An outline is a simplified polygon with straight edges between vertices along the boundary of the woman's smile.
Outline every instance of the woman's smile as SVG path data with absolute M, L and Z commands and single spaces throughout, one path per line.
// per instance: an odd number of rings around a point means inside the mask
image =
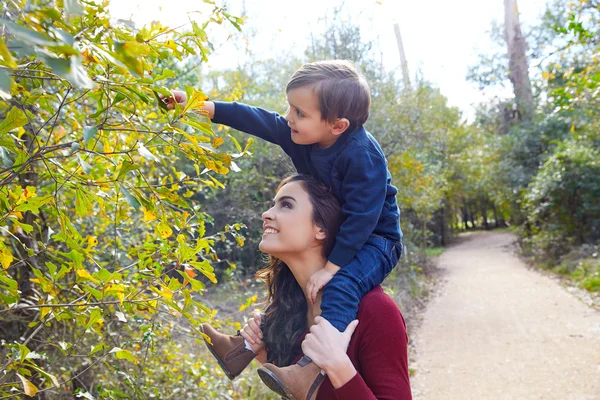
M 269 226 L 265 226 L 263 232 L 263 236 L 269 234 L 276 234 L 280 232 L 276 229 Z

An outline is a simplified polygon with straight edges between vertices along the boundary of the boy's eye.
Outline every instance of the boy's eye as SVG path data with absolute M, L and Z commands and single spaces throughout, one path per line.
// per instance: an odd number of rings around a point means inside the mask
M 302 117 L 303 115 L 301 111 L 299 110 L 297 110 L 297 115 L 298 117 Z

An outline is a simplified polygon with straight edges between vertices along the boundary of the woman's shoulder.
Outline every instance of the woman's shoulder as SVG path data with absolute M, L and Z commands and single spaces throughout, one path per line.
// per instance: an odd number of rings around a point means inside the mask
M 357 319 L 361 322 L 378 322 L 393 323 L 393 321 L 401 322 L 401 325 L 404 326 L 404 319 L 398 306 L 393 299 L 384 292 L 381 286 L 377 286 L 365 295 L 362 299 L 360 303 L 357 315 Z

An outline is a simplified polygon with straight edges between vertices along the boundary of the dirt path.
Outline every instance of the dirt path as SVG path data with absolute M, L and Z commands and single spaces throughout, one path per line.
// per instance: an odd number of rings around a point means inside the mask
M 427 307 L 420 328 L 415 334 L 416 357 L 411 366 L 417 373 L 411 380 L 415 400 L 488 399 L 525 399 L 600 400 L 600 312 L 586 305 L 554 280 L 526 267 L 513 251 L 514 236 L 509 233 L 482 232 L 469 235 L 462 243 L 448 249 L 439 259 L 443 282 L 436 296 Z

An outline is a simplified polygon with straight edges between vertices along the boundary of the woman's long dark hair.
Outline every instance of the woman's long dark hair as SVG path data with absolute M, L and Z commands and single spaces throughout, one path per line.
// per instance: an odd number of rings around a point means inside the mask
M 271 256 L 268 265 L 263 269 L 257 272 L 257 277 L 265 282 L 267 286 L 267 293 L 266 306 L 261 328 L 263 335 L 263 341 L 267 350 L 267 361 L 280 366 L 288 366 L 300 353 L 301 349 L 298 340 L 303 331 L 307 329 L 307 303 L 302 289 L 288 267 L 283 261 Z M 313 222 L 325 232 L 326 236 L 324 240 L 323 255 L 327 256 L 332 250 L 335 243 L 335 238 L 342 221 L 342 214 L 340 205 L 327 186 L 313 178 L 305 175 L 294 175 L 283 180 L 277 190 L 291 182 L 300 182 L 308 194 L 313 208 L 312 216 Z

